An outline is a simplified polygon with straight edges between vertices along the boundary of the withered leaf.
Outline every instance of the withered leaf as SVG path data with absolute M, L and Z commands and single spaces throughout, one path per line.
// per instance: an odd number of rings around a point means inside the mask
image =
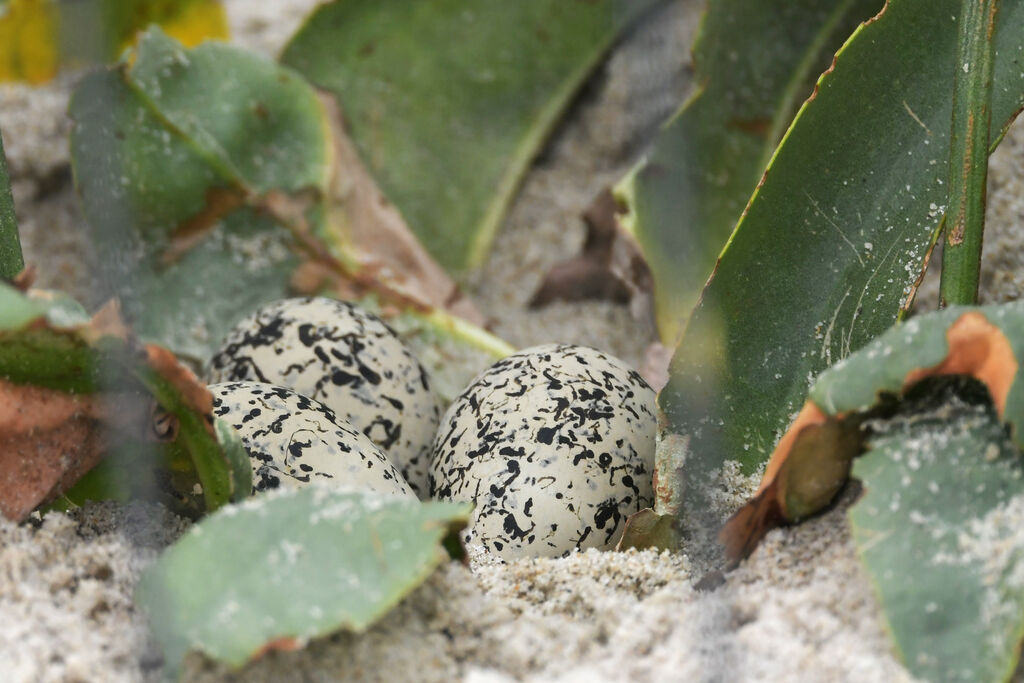
M 636 318 L 652 321 L 651 302 L 653 283 L 650 271 L 634 239 L 620 227 L 616 218 L 618 206 L 610 189 L 605 189 L 594 200 L 582 215 L 586 228 L 586 237 L 580 254 L 553 266 L 529 302 L 531 307 L 543 307 L 555 301 L 605 300 L 620 303 L 631 303 L 632 312 Z
M 647 508 L 629 516 L 626 521 L 622 536 L 616 546 L 616 551 L 632 548 L 639 549 L 678 550 L 678 518 L 674 515 L 660 515 L 652 509 Z

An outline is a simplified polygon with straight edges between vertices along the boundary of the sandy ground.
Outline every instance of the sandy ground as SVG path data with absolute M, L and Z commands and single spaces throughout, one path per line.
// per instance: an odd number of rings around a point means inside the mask
M 270 655 L 234 675 L 196 656 L 189 660 L 187 680 L 302 681 L 620 681 L 699 680 L 899 681 L 909 678 L 890 651 L 871 588 L 854 556 L 844 510 L 856 496 L 848 490 L 833 510 L 801 526 L 772 532 L 754 555 L 713 592 L 699 593 L 692 586 L 698 575 L 684 554 L 586 552 L 558 560 L 526 560 L 505 564 L 477 556 L 469 567 L 453 564 L 442 569 L 365 635 L 337 634 L 296 653 Z M 469 285 L 474 297 L 495 318 L 495 331 L 517 345 L 564 341 L 593 344 L 637 365 L 651 336 L 623 307 L 609 304 L 558 305 L 536 313 L 523 308 L 547 267 L 576 252 L 584 234 L 578 215 L 601 188 L 619 178 L 642 151 L 656 127 L 689 90 L 688 51 L 698 16 L 698 2 L 681 0 L 635 29 L 590 86 L 525 182 L 483 275 Z M 162 662 L 130 597 L 141 571 L 186 525 L 157 506 L 104 504 L 15 526 L 0 519 L 0 679 L 7 681 L 158 681 Z M 43 88 L 0 87 L 0 111 L 27 260 L 45 265 L 40 284 L 67 289 L 95 305 L 95 260 L 82 233 L 68 171 L 66 106 L 71 77 Z M 1024 247 L 1024 129 L 1020 125 L 993 158 L 984 281 L 986 302 L 1017 299 L 1024 289 L 1020 266 Z M 276 2 L 227 1 L 237 43 L 274 55 L 315 1 Z M 740 501 L 757 482 L 733 476 L 724 495 Z

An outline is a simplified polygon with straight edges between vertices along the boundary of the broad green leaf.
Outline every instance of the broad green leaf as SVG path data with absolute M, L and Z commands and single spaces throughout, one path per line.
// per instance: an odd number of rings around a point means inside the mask
M 2 141 L 0 136 L 0 279 L 11 279 L 24 268 L 24 263 L 14 209 L 13 200 Z
M 670 381 L 659 397 L 669 431 L 688 439 L 686 516 L 698 517 L 708 506 L 701 482 L 729 460 L 739 461 L 745 474 L 757 471 L 798 409 L 815 375 L 890 327 L 909 303 L 942 217 L 944 198 L 958 3 L 952 0 L 892 0 L 877 18 L 854 32 L 793 122 L 729 242 L 678 347 L 670 369 Z M 992 107 L 994 143 L 1024 102 L 1024 1 L 1003 2 L 996 37 L 996 60 Z
M 465 525 L 472 506 L 465 504 L 411 501 L 368 493 L 333 491 L 317 486 L 257 497 L 239 506 L 225 508 L 196 526 L 169 549 L 143 574 L 135 598 L 147 610 L 155 638 L 163 649 L 169 675 L 175 675 L 185 653 L 194 649 L 237 668 L 268 649 L 292 649 L 339 629 L 363 631 L 421 583 L 449 556 L 440 543 L 452 530 Z
M 92 492 L 81 499 L 94 498 L 96 491 L 155 491 L 163 501 L 184 513 L 198 515 L 232 501 L 244 499 L 251 491 L 251 466 L 236 434 L 214 425 L 211 396 L 190 371 L 180 366 L 172 354 L 158 347 L 139 345 L 116 316 L 99 314 L 91 320 L 64 296 L 42 294 L 32 298 L 0 282 L 0 379 L 11 384 L 55 390 L 60 394 L 83 399 L 82 410 L 96 411 L 108 424 L 114 460 L 125 466 L 104 465 L 100 473 L 88 476 L 81 490 Z M 177 426 L 158 443 L 142 439 L 154 436 L 147 405 L 152 398 Z M 107 402 L 139 413 L 135 418 L 110 415 Z M 119 485 L 119 481 L 148 481 L 147 487 Z M 21 432 L 6 435 L 14 439 Z
M 337 97 L 359 152 L 388 197 L 392 199 L 429 252 L 448 270 L 461 271 L 481 265 L 522 174 L 577 90 L 622 29 L 657 0 L 594 0 L 590 2 L 551 2 L 547 0 L 481 0 L 468 5 L 460 0 L 441 0 L 429 3 L 388 0 L 344 0 L 319 7 L 285 49 L 282 60 Z
M 220 3 L 216 0 L 12 0 L 0 5 L 0 81 L 22 80 L 32 83 L 43 83 L 55 76 L 59 68 L 110 62 L 135 41 L 136 33 L 152 23 L 160 25 L 170 35 L 190 46 L 209 38 L 226 38 L 228 33 L 226 17 Z
M 46 302 L 33 299 L 6 283 L 0 283 L 0 330 L 12 330 L 21 328 L 39 318 L 46 316 L 48 309 Z
M 866 20 L 882 7 L 881 0 L 725 0 L 709 3 L 693 53 L 699 91 L 687 101 L 654 142 L 651 154 L 623 180 L 616 192 L 627 208 L 621 224 L 636 237 L 654 277 L 655 310 L 661 339 L 668 345 L 676 342 L 722 249 L 799 103 L 811 92 L 815 80 L 859 21 Z
M 104 263 L 112 294 L 119 294 L 138 333 L 202 364 L 234 323 L 264 303 L 297 293 L 292 288 L 303 268 L 316 273 L 301 292 L 351 297 L 374 291 L 390 308 L 444 317 L 455 284 L 427 257 L 354 159 L 350 159 L 330 106 L 296 73 L 234 47 L 210 42 L 188 51 L 156 29 L 147 33 L 129 60 L 114 69 L 90 75 L 79 86 L 72 99 L 72 163 L 86 218 L 100 250 L 110 256 Z
M 893 642 L 911 674 L 926 681 L 1007 681 L 1015 669 L 1024 630 L 1024 542 L 1019 523 L 1024 509 L 1024 480 L 1020 452 L 1008 441 L 997 418 L 989 413 L 956 405 L 931 412 L 904 417 L 871 441 L 871 450 L 856 462 L 852 474 L 864 483 L 864 495 L 849 511 L 855 546 L 876 590 Z
M 260 192 L 280 182 L 286 190 L 325 185 L 327 166 L 320 108 L 313 92 L 298 78 L 269 63 L 224 45 L 209 43 L 187 53 L 160 32 L 151 32 L 144 37 L 133 65 L 89 75 L 77 89 L 72 101 L 72 162 L 85 213 L 101 251 L 109 254 L 107 278 L 121 297 L 138 333 L 201 361 L 236 319 L 266 301 L 285 296 L 289 277 L 300 260 L 291 247 L 290 236 L 271 219 L 245 206 L 244 191 Z M 176 230 L 189 234 L 213 229 L 178 259 L 165 258 Z
M 859 554 L 876 587 L 893 640 L 911 672 L 925 680 L 1004 681 L 1016 666 L 1024 629 L 1024 539 L 1018 521 L 1024 509 L 1024 391 L 1019 360 L 1024 352 L 1024 302 L 981 307 L 951 307 L 896 326 L 822 373 L 809 394 L 807 403 L 772 455 L 760 492 L 727 523 L 720 536 L 732 561 L 741 559 L 773 525 L 800 519 L 823 509 L 846 481 L 850 459 L 859 452 L 866 434 L 868 453 L 853 463 L 853 475 L 862 481 L 866 492 L 849 513 Z M 969 377 L 988 394 L 992 406 L 969 407 L 936 379 L 949 376 Z M 842 443 L 828 433 L 845 427 L 853 442 Z M 868 420 L 869 431 L 859 429 Z

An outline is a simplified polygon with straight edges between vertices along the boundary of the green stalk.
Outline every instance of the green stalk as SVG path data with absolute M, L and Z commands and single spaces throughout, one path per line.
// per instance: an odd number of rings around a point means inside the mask
M 993 67 L 993 39 L 999 0 L 963 0 L 961 14 L 954 90 L 948 184 L 948 204 L 946 214 L 946 241 L 944 246 L 940 292 L 940 306 L 977 303 L 977 298 L 985 212 L 990 120 L 990 101 Z
M 0 279 L 10 280 L 24 269 L 24 263 L 14 211 L 13 199 L 11 191 L 2 141 L 0 136 Z

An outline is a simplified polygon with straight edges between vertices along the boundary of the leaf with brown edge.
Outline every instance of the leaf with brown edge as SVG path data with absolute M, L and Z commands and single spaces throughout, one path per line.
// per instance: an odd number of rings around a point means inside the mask
M 126 315 L 139 335 L 201 365 L 237 320 L 266 303 L 302 292 L 355 300 L 370 296 L 397 310 L 454 315 L 479 326 L 484 318 L 417 241 L 399 212 L 385 198 L 354 149 L 337 106 L 292 71 L 231 46 L 210 42 L 188 51 L 155 28 L 142 37 L 137 48 L 116 68 L 87 76 L 76 89 L 70 109 L 75 125 L 71 138 L 73 168 L 92 238 L 114 257 L 105 261 L 103 278 L 124 303 Z M 238 85 L 226 91 L 219 86 L 227 81 Z M 215 101 L 207 96 L 212 90 L 220 92 Z
M 209 432 L 213 434 L 212 420 L 213 396 L 207 388 L 190 369 L 180 363 L 174 355 L 166 349 L 148 343 L 145 347 L 147 364 L 179 393 L 183 405 L 204 416 Z
M 21 521 L 35 508 L 63 494 L 72 501 L 90 498 L 77 483 L 112 451 L 131 443 L 130 465 L 138 470 L 165 471 L 177 488 L 162 492 L 162 499 L 180 511 L 196 514 L 248 495 L 251 487 L 249 460 L 234 434 L 214 429 L 211 396 L 204 386 L 164 348 L 140 346 L 120 316 L 116 301 L 106 306 L 90 319 L 79 312 L 82 308 L 59 293 L 22 292 L 8 285 L 0 286 L 0 514 Z M 204 495 L 198 506 L 190 499 L 197 484 Z M 94 492 L 97 478 L 91 477 Z
M 883 0 L 719 0 L 709 3 L 693 48 L 695 91 L 661 130 L 645 158 L 615 188 L 623 203 L 622 223 L 641 246 L 653 274 L 654 304 L 661 341 L 675 346 L 710 274 L 786 128 L 804 98 L 811 92 L 816 78 L 828 66 L 835 51 L 858 23 L 878 12 Z
M 589 0 L 585 2 L 552 2 L 548 0 L 475 0 L 469 13 L 464 0 L 440 0 L 429 4 L 351 0 L 320 5 L 284 49 L 281 60 L 336 97 L 345 111 L 357 151 L 428 251 L 447 269 L 460 273 L 481 266 L 522 176 L 574 96 L 619 34 L 654 3 L 650 0 Z
M 755 475 L 804 403 L 811 383 L 829 366 L 869 343 L 902 318 L 941 223 L 947 191 L 948 134 L 956 57 L 956 22 L 962 3 L 958 0 L 899 0 L 854 32 L 786 133 L 704 290 L 673 358 L 670 381 L 658 396 L 670 430 L 690 439 L 684 474 L 689 488 L 683 516 L 689 534 L 698 535 L 723 523 L 711 501 L 715 489 L 705 487 L 727 466 L 746 476 Z M 993 91 L 991 145 L 997 143 L 1024 102 L 1024 75 L 1018 60 L 1024 45 L 1024 3 L 1012 2 L 1001 6 Z M 905 375 L 900 373 L 893 391 L 898 392 Z M 867 401 L 875 401 L 874 386 L 870 386 Z
M 277 490 L 209 515 L 171 546 L 143 573 L 135 592 L 136 601 L 148 616 L 154 639 L 164 654 L 168 679 L 177 676 L 186 653 L 193 650 L 235 669 L 271 650 L 303 647 L 314 639 L 340 630 L 362 633 L 450 559 L 443 540 L 463 529 L 473 508 L 470 504 L 409 500 L 367 492 L 346 491 L 318 485 L 292 490 Z
M 861 421 L 887 400 L 900 397 L 924 379 L 942 376 L 969 376 L 981 382 L 989 392 L 997 416 L 1010 426 L 1016 446 L 1024 448 L 1021 426 L 1024 422 L 1024 387 L 1018 380 L 1020 355 L 1024 353 L 1024 303 L 1016 302 L 982 307 L 953 307 L 897 325 L 856 353 L 822 373 L 810 391 L 804 407 L 774 449 L 756 496 L 727 521 L 719 536 L 729 562 L 737 563 L 748 555 L 767 531 L 781 524 L 798 521 L 826 508 L 846 481 L 851 463 L 862 447 Z
M 343 114 L 333 98 L 321 94 L 320 98 L 330 131 L 333 151 L 328 194 L 326 199 L 327 219 L 322 237 L 334 252 L 351 261 L 356 280 L 369 279 L 379 281 L 423 307 L 445 310 L 481 326 L 485 319 L 447 273 L 427 251 L 410 229 L 400 212 L 386 197 L 361 160 L 343 123 Z

